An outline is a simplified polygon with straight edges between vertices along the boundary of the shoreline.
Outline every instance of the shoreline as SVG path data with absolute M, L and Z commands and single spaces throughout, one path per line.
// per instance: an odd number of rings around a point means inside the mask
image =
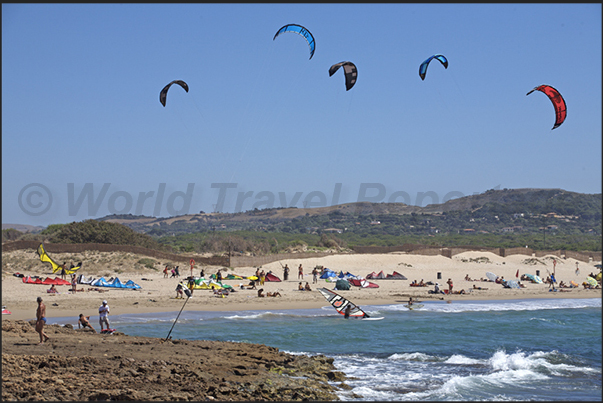
M 282 310 L 315 309 L 330 306 L 323 297 L 324 302 L 317 301 L 305 302 L 289 302 L 281 303 L 268 307 L 264 304 L 258 303 L 246 303 L 244 308 L 230 304 L 220 306 L 216 305 L 204 307 L 192 306 L 188 302 L 183 311 L 206 312 L 233 312 Z M 548 293 L 544 294 L 525 296 L 520 295 L 498 296 L 494 297 L 486 295 L 482 296 L 456 295 L 441 299 L 433 298 L 420 298 L 414 302 L 438 301 L 449 303 L 461 301 L 465 302 L 478 301 L 536 300 L 549 299 L 588 299 L 601 298 L 601 294 L 592 293 L 579 295 L 567 295 L 570 293 Z M 145 307 L 137 308 L 126 306 L 111 307 L 111 316 L 118 315 L 145 314 L 176 312 L 180 312 L 181 307 Z M 58 309 L 47 306 L 47 319 L 71 317 L 76 321 L 82 310 L 74 309 Z M 22 320 L 27 321 L 35 319 L 35 307 L 34 310 L 26 309 L 12 310 L 10 315 L 3 315 L 2 320 Z M 406 300 L 398 299 L 364 299 L 361 307 L 373 306 L 406 304 Z M 345 291 L 341 295 L 346 296 Z M 97 324 L 93 322 L 93 326 Z
M 551 255 L 540 258 L 517 255 L 502 257 L 489 252 L 463 252 L 451 258 L 400 253 L 378 254 L 346 254 L 312 258 L 285 260 L 264 265 L 261 269 L 283 278 L 282 266 L 287 264 L 291 269 L 288 281 L 268 282 L 256 288 L 264 288 L 264 293 L 278 291 L 283 297 L 259 298 L 256 290 L 240 289 L 240 284 L 248 285 L 249 280 L 224 280 L 223 283 L 232 286 L 236 291 L 224 298 L 216 298 L 211 290 L 195 290 L 184 308 L 189 311 L 258 311 L 320 308 L 329 305 L 316 288 L 335 289 L 335 283 L 319 279 L 315 285 L 310 271 L 317 266 L 324 266 L 337 273 L 341 271 L 364 277 L 371 273 L 390 274 L 394 271 L 406 276 L 408 280 L 368 279 L 379 288 L 363 288 L 352 286 L 350 290 L 338 292 L 359 306 L 403 304 L 412 296 L 414 300 L 433 300 L 452 301 L 571 298 L 602 298 L 602 289 L 584 289 L 581 285 L 588 273 L 598 273 L 597 262 L 583 263 L 572 258 L 559 259 Z M 84 290 L 73 294 L 69 292 L 70 286 L 58 286 L 59 294 L 48 294 L 46 285 L 26 284 L 12 273 L 19 272 L 26 275 L 55 278 L 48 271 L 47 265 L 32 257 L 35 253 L 28 251 L 4 253 L 2 258 L 9 263 L 3 266 L 2 281 L 2 304 L 13 314 L 2 315 L 2 319 L 21 320 L 35 319 L 36 298 L 41 295 L 47 308 L 47 317 L 73 317 L 75 322 L 80 313 L 90 317 L 92 323 L 98 327 L 98 308 L 103 300 L 108 300 L 112 315 L 180 311 L 185 299 L 176 299 L 175 286 L 190 274 L 189 268 L 182 268 L 180 278 L 165 278 L 160 269 L 147 269 L 138 265 L 122 264 L 125 256 L 108 253 L 96 255 L 110 262 L 105 266 L 92 262 L 83 266 L 85 277 L 118 277 L 124 282 L 131 279 L 143 288 L 136 290 L 97 287 L 103 292 L 96 291 L 90 285 L 78 284 L 78 290 Z M 540 274 L 544 277 L 554 270 L 558 281 L 579 283 L 580 287 L 549 293 L 549 285 L 524 282 L 525 288 L 508 290 L 493 282 L 485 281 L 487 271 L 514 280 L 517 274 Z M 255 274 L 256 267 L 227 268 L 216 266 L 195 267 L 193 274 L 198 276 L 202 267 L 207 277 L 221 269 L 224 274 L 234 274 L 247 277 Z M 466 294 L 428 294 L 435 286 L 411 287 L 410 282 L 417 279 L 440 284 L 441 289 L 447 288 L 446 280 L 450 278 L 454 285 L 453 291 L 465 290 Z M 313 291 L 297 291 L 299 282 L 308 282 Z M 58 254 L 54 258 L 67 262 L 73 257 L 69 254 Z M 298 279 L 297 267 L 303 265 L 304 274 Z M 136 262 L 139 256 L 133 256 L 131 261 Z M 28 270 L 15 270 L 25 266 Z M 118 263 L 110 263 L 112 257 Z M 472 281 L 464 280 L 467 275 Z

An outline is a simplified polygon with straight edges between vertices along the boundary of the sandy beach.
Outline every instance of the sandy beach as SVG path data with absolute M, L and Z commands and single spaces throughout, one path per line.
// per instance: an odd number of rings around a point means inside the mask
M 522 255 L 503 257 L 487 252 L 466 252 L 452 257 L 415 255 L 402 253 L 378 254 L 338 254 L 317 258 L 283 260 L 262 266 L 263 270 L 272 272 L 283 280 L 282 266 L 286 264 L 291 268 L 288 281 L 266 282 L 262 287 L 265 293 L 278 291 L 282 296 L 273 298 L 258 298 L 256 290 L 239 289 L 241 283 L 247 284 L 248 280 L 223 280 L 237 290 L 224 298 L 218 298 L 210 290 L 195 290 L 186 306 L 186 310 L 224 311 L 317 308 L 327 304 L 316 288 L 324 287 L 332 290 L 336 284 L 320 279 L 314 285 L 311 271 L 316 266 L 324 266 L 336 272 L 341 271 L 364 277 L 373 272 L 390 274 L 395 271 L 405 276 L 409 280 L 371 280 L 379 288 L 361 288 L 352 286 L 350 290 L 340 292 L 359 306 L 406 303 L 410 296 L 419 300 L 442 299 L 448 301 L 547 298 L 602 298 L 601 289 L 585 289 L 581 286 L 589 273 L 598 273 L 597 262 L 586 263 L 569 258 L 561 259 L 552 255 L 539 258 Z M 123 281 L 132 280 L 141 286 L 140 290 L 101 288 L 104 292 L 94 291 L 90 285 L 79 284 L 77 288 L 83 290 L 74 294 L 68 291 L 71 287 L 66 285 L 58 286 L 59 294 L 47 294 L 48 285 L 24 284 L 22 279 L 12 274 L 16 272 L 26 275 L 54 278 L 45 264 L 34 260 L 25 271 L 12 264 L 3 265 L 2 282 L 2 304 L 12 313 L 2 317 L 13 320 L 29 320 L 35 318 L 36 298 L 42 296 L 47 306 L 47 317 L 73 317 L 75 324 L 80 313 L 91 316 L 92 323 L 98 327 L 98 308 L 103 300 L 107 300 L 111 309 L 111 315 L 176 311 L 182 308 L 184 299 L 176 299 L 176 285 L 190 274 L 190 268 L 180 268 L 181 278 L 164 278 L 161 268 L 151 269 L 141 267 L 128 269 L 127 264 L 113 270 L 96 264 L 85 264 L 80 274 L 97 278 L 117 276 Z M 557 281 L 576 282 L 581 287 L 550 292 L 548 285 L 523 281 L 524 289 L 508 289 L 499 284 L 485 281 L 487 272 L 491 272 L 508 280 L 515 279 L 516 274 L 539 274 L 544 279 L 553 269 L 553 259 L 558 260 L 555 269 Z M 193 275 L 198 276 L 202 267 L 207 276 L 221 269 L 225 276 L 230 273 L 242 276 L 252 276 L 256 270 L 255 266 L 230 269 L 216 266 L 196 266 Z M 427 293 L 435 287 L 410 287 L 412 280 L 436 283 L 443 289 L 449 288 L 446 283 L 449 278 L 453 281 L 453 291 L 465 290 L 465 294 L 437 295 Z M 3 259 L 9 262 L 20 255 L 32 256 L 33 251 L 17 251 L 4 254 Z M 312 292 L 296 290 L 300 281 L 311 284 Z M 303 280 L 298 279 L 298 267 L 301 263 L 304 272 Z M 56 260 L 71 260 L 71 256 L 58 254 Z M 578 263 L 579 274 L 575 274 Z M 472 281 L 465 280 L 467 274 Z
M 261 268 L 283 278 L 282 264 L 291 268 L 289 281 L 267 282 L 261 287 L 266 292 L 279 292 L 283 297 L 259 298 L 256 290 L 239 289 L 240 280 L 224 280 L 238 290 L 223 298 L 218 298 L 210 290 L 195 290 L 191 299 L 176 299 L 175 286 L 191 272 L 181 268 L 181 278 L 165 278 L 159 267 L 149 268 L 132 263 L 145 257 L 97 253 L 82 269 L 85 276 L 104 277 L 118 276 L 122 282 L 132 280 L 142 286 L 140 290 L 100 288 L 79 284 L 77 288 L 85 291 L 70 293 L 68 285 L 58 286 L 60 294 L 47 294 L 48 285 L 25 284 L 14 272 L 30 276 L 51 277 L 48 267 L 33 258 L 34 252 L 26 250 L 3 254 L 2 303 L 13 314 L 3 315 L 2 330 L 3 400 L 221 400 L 337 400 L 336 391 L 349 390 L 345 374 L 336 370 L 331 357 L 288 354 L 268 345 L 204 340 L 172 340 L 126 335 L 118 331 L 110 335 L 100 335 L 89 329 L 78 329 L 75 325 L 80 312 L 89 317 L 93 327 L 99 330 L 98 309 L 103 299 L 108 301 L 112 315 L 178 311 L 184 306 L 188 310 L 224 311 L 317 308 L 328 305 L 316 288 L 334 289 L 335 284 L 321 279 L 314 285 L 311 272 L 316 265 L 365 277 L 372 272 L 390 274 L 396 271 L 409 280 L 372 280 L 379 288 L 352 288 L 339 292 L 361 306 L 406 303 L 411 296 L 419 300 L 437 299 L 446 301 L 551 298 L 601 298 L 601 289 L 574 288 L 550 293 L 548 285 L 525 282 L 526 288 L 509 290 L 494 282 L 484 281 L 487 271 L 512 280 L 516 274 L 536 274 L 537 269 L 544 278 L 553 268 L 553 255 L 540 258 L 516 255 L 503 258 L 492 253 L 468 252 L 452 257 L 399 254 L 342 254 L 317 258 L 284 260 L 265 265 Z M 558 281 L 582 283 L 590 272 L 597 273 L 596 262 L 578 262 L 580 272 L 576 275 L 576 260 L 558 258 L 555 271 Z M 37 296 L 42 296 L 47 308 L 49 323 L 44 329 L 51 339 L 41 346 L 34 328 Z M 435 287 L 410 287 L 411 280 L 438 283 L 445 289 L 449 278 L 454 282 L 453 291 L 465 290 L 466 294 L 438 295 L 427 293 Z M 213 274 L 219 269 L 242 276 L 251 276 L 256 272 L 254 267 L 230 269 L 219 267 L 203 267 L 206 274 Z M 299 281 L 310 283 L 313 291 L 297 291 Z M 62 324 L 53 324 L 52 318 L 73 318 Z M 301 264 L 304 270 L 303 280 L 298 279 L 297 267 Z M 68 262 L 72 257 L 58 254 L 55 259 Z M 194 274 L 198 276 L 202 267 L 196 267 Z

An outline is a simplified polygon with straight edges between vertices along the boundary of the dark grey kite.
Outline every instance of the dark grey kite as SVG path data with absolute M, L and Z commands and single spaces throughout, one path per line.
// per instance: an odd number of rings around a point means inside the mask
M 346 91 L 350 90 L 356 82 L 357 78 L 357 69 L 353 62 L 345 61 L 332 65 L 329 70 L 329 75 L 331 76 L 341 67 L 343 67 L 345 77 Z
M 172 84 L 177 84 L 181 86 L 187 93 L 189 89 L 187 83 L 181 80 L 174 80 L 168 84 L 161 90 L 160 95 L 160 100 L 161 104 L 165 107 L 166 105 L 167 93 Z

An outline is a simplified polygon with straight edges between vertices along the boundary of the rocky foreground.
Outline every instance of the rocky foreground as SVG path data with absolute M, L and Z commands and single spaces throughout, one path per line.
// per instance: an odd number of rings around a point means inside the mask
M 71 325 L 51 325 L 44 328 L 50 340 L 43 345 L 38 345 L 39 337 L 34 328 L 34 321 L 18 321 L 2 320 L 2 401 L 27 400 L 48 401 L 117 400 L 197 400 L 249 401 L 254 400 L 339 400 L 335 391 L 350 388 L 342 382 L 346 379 L 343 373 L 335 370 L 332 359 L 321 355 L 312 357 L 284 353 L 275 348 L 264 345 L 215 341 L 165 340 L 153 338 L 128 336 L 118 332 L 111 335 L 99 335 L 88 329 L 73 329 Z

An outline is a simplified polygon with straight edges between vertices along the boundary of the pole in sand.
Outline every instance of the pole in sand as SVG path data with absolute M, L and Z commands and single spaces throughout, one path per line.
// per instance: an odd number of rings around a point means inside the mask
M 185 294 L 186 292 L 187 298 L 184 304 L 176 318 L 169 332 L 164 341 L 167 341 L 181 313 L 184 308 L 184 307 L 192 295 L 190 291 L 186 287 L 184 290 Z

